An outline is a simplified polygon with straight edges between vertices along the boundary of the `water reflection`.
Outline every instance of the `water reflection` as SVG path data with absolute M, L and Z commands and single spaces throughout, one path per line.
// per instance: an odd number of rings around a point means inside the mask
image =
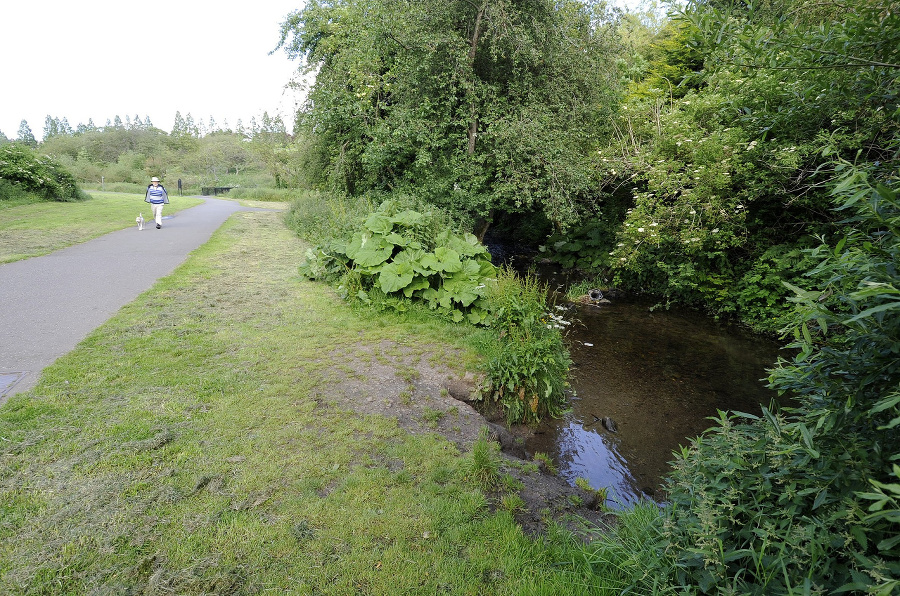
M 569 334 L 572 357 L 576 365 L 571 380 L 577 395 L 570 413 L 562 419 L 543 423 L 525 443 L 530 452 L 542 451 L 555 458 L 561 474 L 571 482 L 577 477 L 586 477 L 595 488 L 607 487 L 612 506 L 632 504 L 642 497 L 663 501 L 660 487 L 675 449 L 713 424 L 708 418 L 721 409 L 760 413 L 760 404 L 768 405 L 775 394 L 765 387 L 766 369 L 776 361 L 778 344 L 712 322 L 690 312 L 650 311 L 647 304 L 617 301 L 607 305 L 579 307 L 577 318 L 583 323 Z M 618 433 L 605 430 L 600 419 L 610 417 L 617 423 Z

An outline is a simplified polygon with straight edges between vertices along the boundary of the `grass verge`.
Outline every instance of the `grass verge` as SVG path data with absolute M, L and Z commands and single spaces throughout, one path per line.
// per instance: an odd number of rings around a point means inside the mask
M 45 201 L 34 203 L 6 205 L 0 201 L 0 264 L 45 254 L 98 237 L 104 234 L 134 225 L 138 212 L 143 212 L 145 220 L 150 221 L 152 217 L 150 206 L 143 202 L 144 196 L 132 194 L 91 192 L 91 200 L 72 202 Z M 187 197 L 174 197 L 164 210 L 164 214 L 171 214 L 202 203 L 202 199 Z
M 522 534 L 510 511 L 492 511 L 478 482 L 471 477 L 471 458 L 438 434 L 405 432 L 392 417 L 359 413 L 338 398 L 342 362 L 334 358 L 401 338 L 414 352 L 458 354 L 444 363 L 460 367 L 469 356 L 454 326 L 359 313 L 332 297 L 324 286 L 301 280 L 296 270 L 306 246 L 285 228 L 278 214 L 253 212 L 236 214 L 184 264 L 47 369 L 35 389 L 12 397 L 0 410 L 0 593 L 31 594 L 139 593 L 144 594 L 619 594 L 593 566 L 566 564 L 574 550 L 565 532 L 533 541 Z

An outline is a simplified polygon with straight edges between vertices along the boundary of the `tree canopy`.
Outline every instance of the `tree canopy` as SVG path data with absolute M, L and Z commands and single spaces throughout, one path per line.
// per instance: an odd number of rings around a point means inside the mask
M 494 208 L 509 211 L 537 209 L 562 226 L 574 222 L 573 204 L 594 194 L 589 156 L 598 138 L 607 134 L 609 116 L 616 99 L 616 17 L 600 4 L 542 0 L 423 1 L 391 0 L 343 0 L 335 2 L 312 1 L 289 17 L 282 28 L 282 46 L 293 57 L 303 58 L 306 68 L 317 75 L 297 124 L 313 134 L 320 182 L 350 194 L 376 190 L 390 191 L 410 186 L 434 204 L 488 218 Z
M 900 12 L 896 3 L 854 2 L 850 12 L 844 3 L 795 1 L 784 3 L 750 2 L 695 2 L 676 13 L 643 53 L 663 59 L 661 64 L 647 59 L 644 74 L 634 78 L 615 121 L 616 139 L 602 150 L 606 212 L 625 214 L 604 248 L 611 252 L 608 264 L 620 284 L 721 313 L 735 313 L 752 324 L 765 327 L 775 305 L 783 303 L 788 294 L 781 281 L 799 278 L 807 266 L 798 249 L 809 245 L 816 234 L 838 233 L 840 215 L 830 210 L 826 182 L 832 175 L 834 158 L 868 163 L 876 176 L 897 175 L 900 121 Z M 673 47 L 665 43 L 674 37 L 682 40 Z M 628 189 L 615 197 L 611 189 Z

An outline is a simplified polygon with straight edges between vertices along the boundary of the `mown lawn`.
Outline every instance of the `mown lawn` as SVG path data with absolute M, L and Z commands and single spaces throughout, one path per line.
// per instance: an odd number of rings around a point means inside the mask
M 63 202 L 47 201 L 17 205 L 5 205 L 0 201 L 0 264 L 49 253 L 136 224 L 135 219 L 141 211 L 146 221 L 152 220 L 152 212 L 143 195 L 91 191 L 91 200 L 75 202 Z M 203 203 L 203 199 L 192 197 L 172 197 L 169 204 L 164 209 L 165 216 Z
M 300 279 L 296 269 L 307 246 L 288 231 L 277 213 L 238 212 L 177 270 L 131 304 L 46 370 L 39 385 L 0 406 L 0 594 L 618 594 L 622 587 L 566 563 L 571 544 L 561 532 L 536 541 L 523 535 L 508 512 L 493 509 L 472 474 L 472 459 L 439 434 L 406 432 L 391 417 L 360 414 L 328 398 L 339 382 L 340 354 L 403 336 L 420 353 L 457 354 L 443 364 L 460 372 L 475 357 L 465 348 L 464 331 L 442 324 L 377 316 L 349 308 L 324 286 Z

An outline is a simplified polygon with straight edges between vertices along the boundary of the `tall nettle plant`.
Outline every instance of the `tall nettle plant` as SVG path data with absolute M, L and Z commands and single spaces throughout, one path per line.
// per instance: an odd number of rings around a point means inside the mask
M 765 409 L 761 419 L 747 414 L 720 415 L 719 426 L 695 441 L 678 456 L 670 486 L 670 500 L 665 527 L 666 547 L 678 584 L 698 587 L 702 593 L 846 593 L 895 594 L 900 588 L 900 384 L 900 205 L 895 180 L 872 181 L 863 170 L 843 165 L 845 176 L 833 191 L 838 212 L 845 215 L 846 236 L 832 244 L 825 241 L 808 253 L 817 264 L 808 274 L 810 291 L 791 285 L 797 305 L 792 326 L 794 359 L 779 362 L 771 377 L 771 386 L 794 397 L 800 405 L 778 413 Z

